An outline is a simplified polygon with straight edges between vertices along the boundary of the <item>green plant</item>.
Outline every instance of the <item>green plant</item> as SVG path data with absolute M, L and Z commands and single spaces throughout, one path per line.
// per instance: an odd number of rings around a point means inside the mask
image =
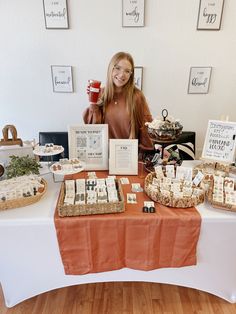
M 18 156 L 12 155 L 14 156 L 10 156 L 10 161 L 7 167 L 6 168 L 6 172 L 7 178 L 17 177 L 19 176 L 33 174 L 39 174 L 39 168 L 41 168 L 41 165 L 37 162 L 35 158 L 28 156 L 30 155 L 20 157 Z

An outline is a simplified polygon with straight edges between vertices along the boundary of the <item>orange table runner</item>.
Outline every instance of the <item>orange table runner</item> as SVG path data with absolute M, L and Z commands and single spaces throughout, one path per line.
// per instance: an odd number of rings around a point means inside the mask
M 142 188 L 144 180 L 134 176 L 124 176 L 129 178 L 130 185 L 122 185 L 125 199 L 125 207 L 126 209 L 124 213 L 82 216 L 60 218 L 56 208 L 54 219 L 61 256 L 66 274 L 75 275 L 115 270 L 120 269 L 125 267 L 140 270 L 149 270 L 166 267 L 182 267 L 196 264 L 196 249 L 200 231 L 201 222 L 201 218 L 198 212 L 195 208 L 169 208 L 155 203 L 156 213 L 142 213 L 143 200 L 150 200 L 146 194 L 141 192 L 137 193 L 137 204 L 126 204 L 126 193 L 131 193 L 131 183 L 141 183 Z M 98 178 L 107 177 L 107 172 L 96 171 Z M 69 177 L 72 178 L 84 177 L 86 173 L 82 173 Z

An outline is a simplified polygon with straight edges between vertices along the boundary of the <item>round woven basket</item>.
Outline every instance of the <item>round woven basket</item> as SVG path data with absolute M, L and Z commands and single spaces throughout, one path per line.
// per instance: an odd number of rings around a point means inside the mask
M 42 192 L 36 194 L 36 195 L 28 197 L 24 197 L 16 199 L 5 201 L 1 201 L 0 204 L 0 210 L 5 210 L 9 209 L 22 207 L 30 205 L 39 201 L 44 194 L 46 193 L 47 187 L 47 181 L 43 179 L 42 178 L 42 183 L 44 186 L 44 188 Z
M 151 172 L 146 176 L 144 185 L 144 189 L 146 193 L 152 200 L 161 204 L 169 207 L 182 208 L 187 208 L 195 206 L 203 202 L 204 202 L 205 196 L 205 191 L 201 188 L 200 188 L 202 192 L 201 194 L 193 198 L 192 196 L 180 198 L 177 198 L 171 195 L 170 197 L 164 196 L 159 190 L 155 191 L 153 191 L 150 187 L 154 177 L 155 177 L 155 173 Z

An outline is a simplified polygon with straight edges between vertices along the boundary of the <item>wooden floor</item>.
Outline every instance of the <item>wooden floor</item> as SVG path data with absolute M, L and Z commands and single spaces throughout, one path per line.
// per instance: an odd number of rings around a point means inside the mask
M 197 290 L 165 284 L 134 282 L 114 282 L 110 283 L 87 284 L 58 289 L 40 295 L 25 301 L 9 309 L 5 307 L 1 287 L 0 290 L 0 314 L 100 314 L 118 314 L 122 313 L 127 314 L 193 314 L 236 314 L 236 304 L 231 304 L 215 296 Z

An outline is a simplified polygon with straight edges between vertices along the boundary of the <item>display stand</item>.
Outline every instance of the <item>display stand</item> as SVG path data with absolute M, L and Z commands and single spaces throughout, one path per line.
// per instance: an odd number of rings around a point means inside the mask
M 64 149 L 61 145 L 59 149 L 55 149 L 55 150 L 49 152 L 45 152 L 45 146 L 36 146 L 34 150 L 33 151 L 34 155 L 38 156 L 45 157 L 47 158 L 48 168 L 53 164 L 53 156 L 56 155 L 61 154 L 64 150 Z
M 180 133 L 179 131 L 177 134 L 167 134 L 171 137 L 167 139 L 164 139 L 164 135 L 162 140 L 161 135 L 154 137 L 152 134 L 151 139 L 153 142 L 155 148 L 155 144 L 160 144 L 162 148 L 161 157 L 162 160 L 164 156 L 164 148 L 169 145 L 177 143 L 178 140 L 182 132 L 182 128 Z M 165 122 L 168 116 L 168 111 L 167 109 L 163 109 L 162 112 L 163 121 Z M 170 130 L 168 130 L 166 131 L 170 133 Z M 155 149 L 156 151 L 156 148 Z
M 235 161 L 236 135 L 236 122 L 209 120 L 202 155 L 203 167 L 205 163 L 207 165 L 215 164 L 214 172 L 210 173 L 206 176 L 208 180 L 207 184 L 208 188 L 208 200 L 213 207 L 231 211 L 236 211 L 236 198 L 235 181 L 230 174 L 230 166 Z
M 221 121 L 213 120 L 209 120 L 202 154 L 202 159 L 204 159 L 221 162 L 229 163 L 229 164 L 233 163 L 235 158 L 236 138 L 236 122 Z
M 51 173 L 52 171 L 53 177 L 54 182 L 61 182 L 64 180 L 57 180 L 55 179 L 55 175 L 64 178 L 65 175 L 72 175 L 80 172 L 84 170 L 86 166 L 85 162 L 80 161 L 78 166 L 77 164 L 71 165 L 71 168 L 65 169 L 65 166 L 63 169 L 63 165 L 59 162 L 57 162 L 51 165 L 50 168 Z

